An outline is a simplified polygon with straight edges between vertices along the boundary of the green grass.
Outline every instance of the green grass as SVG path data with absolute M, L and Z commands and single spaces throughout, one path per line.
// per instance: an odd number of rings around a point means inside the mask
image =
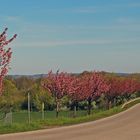
M 26 124 L 22 124 L 18 123 L 17 124 L 15 123 L 11 125 L 7 125 L 9 124 L 5 125 L 0 125 L 0 134 L 10 133 L 21 132 L 34 130 L 41 129 L 41 125 L 38 123 L 34 123 L 36 122 L 32 123 L 29 125 L 25 123 Z
M 86 111 L 78 111 L 77 114 L 78 117 L 74 118 L 71 117 L 71 112 L 64 111 L 60 112 L 59 117 L 60 118 L 55 118 L 55 113 L 54 111 L 46 112 L 45 115 L 45 120 L 41 120 L 41 113 L 37 112 L 32 112 L 31 115 L 32 120 L 30 126 L 27 122 L 27 112 L 25 112 L 13 113 L 13 124 L 11 125 L 2 123 L 1 121 L 0 126 L 0 134 L 8 133 L 19 132 L 35 130 L 47 128 L 49 128 L 61 126 L 77 124 L 86 122 L 93 121 L 110 116 L 116 114 L 129 108 L 138 103 L 140 103 L 140 100 L 136 100 L 138 101 L 131 102 L 130 104 L 126 105 L 124 109 L 121 109 L 121 106 L 115 107 L 109 110 L 97 110 L 93 111 L 91 115 L 85 115 L 86 113 Z
M 55 112 L 51 112 L 49 115 L 49 111 L 47 117 L 45 120 L 41 120 L 37 117 L 40 117 L 39 113 L 35 112 L 32 112 L 31 116 L 33 117 L 32 120 L 31 124 L 29 125 L 26 119 L 26 124 L 25 121 L 25 117 L 27 120 L 27 112 L 22 112 L 18 114 L 17 113 L 13 113 L 13 118 L 16 120 L 16 124 L 15 122 L 11 125 L 1 124 L 0 127 L 0 132 L 1 134 L 6 133 L 18 132 L 34 130 L 46 128 L 49 128 L 59 126 L 70 125 L 75 124 L 92 121 L 95 120 L 109 116 L 115 114 L 120 111 L 121 108 L 120 107 L 116 107 L 106 111 L 97 110 L 91 113 L 93 113 L 93 114 L 89 116 L 85 115 L 86 111 L 78 111 L 77 114 L 79 114 L 80 117 L 73 118 L 65 116 L 63 116 L 68 114 L 68 112 L 64 112 L 64 111 L 60 113 L 60 117 L 59 118 L 55 118 Z M 15 115 L 16 117 L 15 119 L 14 117 Z M 71 111 L 70 113 L 72 113 Z M 20 117 L 22 118 L 19 118 Z
M 135 105 L 136 104 L 140 103 L 140 99 L 136 100 L 126 105 L 125 104 L 124 110 L 125 110 Z
M 92 115 L 88 115 L 75 118 L 70 118 L 62 117 L 57 119 L 53 119 L 52 121 L 52 119 L 48 119 L 43 121 L 40 121 L 41 124 L 45 126 L 60 126 L 69 125 L 81 123 L 86 122 L 92 121 L 102 118 L 110 116 L 117 113 L 121 111 L 121 108 L 119 107 L 115 107 L 109 110 L 103 111 L 98 111 L 98 112 L 94 114 L 94 112 Z
M 28 121 L 28 113 L 27 111 L 23 111 L 21 112 L 13 112 L 13 123 L 27 123 Z M 32 122 L 36 121 L 41 120 L 42 116 L 42 113 L 40 112 L 31 112 L 31 120 Z M 56 118 L 55 111 L 48 111 L 46 112 L 45 113 L 45 119 L 49 119 L 54 120 Z M 59 116 L 59 118 L 63 117 L 68 118 L 72 117 L 73 112 L 71 111 L 60 111 Z M 77 111 L 77 117 L 85 116 L 87 113 L 87 111 Z

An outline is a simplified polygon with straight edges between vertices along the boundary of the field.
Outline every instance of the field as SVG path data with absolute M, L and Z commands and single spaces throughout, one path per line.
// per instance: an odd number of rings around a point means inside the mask
M 44 112 L 44 119 L 43 119 L 42 114 L 42 112 L 31 112 L 31 122 L 35 122 L 41 120 L 52 119 L 52 120 L 55 119 L 56 119 L 56 112 L 54 111 L 46 111 L 48 112 Z M 22 124 L 27 123 L 28 123 L 28 112 L 26 111 L 21 111 L 19 112 L 12 112 L 12 121 L 13 125 L 15 123 L 21 123 L 19 124 L 24 123 Z M 87 111 L 85 110 L 80 110 L 76 112 L 76 117 L 73 117 L 74 112 L 72 111 L 60 111 L 59 114 L 59 118 L 57 119 L 62 118 L 77 118 L 87 116 Z M 103 110 L 96 109 L 92 111 L 92 114 L 96 114 L 103 111 Z M 3 118 L 1 121 L 0 119 L 0 123 L 3 124 L 5 122 Z
M 46 111 L 48 112 L 44 112 L 44 119 L 42 116 L 42 112 L 31 112 L 31 122 L 35 122 L 41 120 L 52 119 L 56 119 L 56 112 L 54 111 Z M 25 124 L 23 123 L 28 123 L 28 112 L 26 111 L 22 111 L 18 112 L 12 112 L 12 117 L 11 117 L 13 125 L 15 123 L 20 123 L 21 125 L 21 123 Z M 59 118 L 73 118 L 73 111 L 60 111 L 59 116 Z M 76 117 L 82 117 L 87 115 L 87 111 L 85 109 L 84 111 L 80 110 L 76 112 Z M 1 119 L 0 122 L 0 124 L 4 124 L 6 121 L 6 119 Z M 95 114 L 93 113 L 99 112 L 99 110 L 95 110 L 91 113 Z M 0 114 L 1 118 L 3 115 L 1 112 Z
M 28 113 L 26 112 L 17 112 L 19 113 L 14 112 L 13 114 L 12 121 L 13 119 L 12 124 L 8 123 L 6 123 L 3 121 L 1 121 L 0 128 L 0 133 L 6 133 L 17 132 L 34 130 L 38 129 L 49 128 L 60 126 L 76 124 L 86 122 L 95 120 L 112 115 L 117 113 L 121 111 L 121 109 L 120 107 L 116 107 L 109 110 L 104 111 L 100 110 L 97 110 L 93 111 L 91 115 L 85 115 L 88 113 L 85 111 L 77 111 L 77 117 L 68 116 L 74 112 L 70 112 L 64 111 L 60 112 L 60 114 L 59 118 L 57 118 L 55 117 L 55 113 L 54 111 L 50 112 L 46 112 L 45 114 L 45 118 L 43 121 L 41 118 L 41 113 L 39 112 L 32 112 L 31 115 L 31 122 L 32 123 L 28 124 Z
M 27 124 L 28 120 L 28 112 L 26 111 L 22 111 L 24 112 L 14 112 L 13 115 L 13 123 L 24 123 L 26 122 Z M 31 122 L 38 121 L 38 120 L 42 120 L 42 112 L 31 112 Z M 55 111 L 46 111 L 48 112 L 44 112 L 44 119 L 54 119 L 56 118 Z M 73 111 L 60 111 L 59 116 L 59 118 L 65 117 L 66 118 L 71 118 L 73 114 Z M 85 116 L 87 113 L 87 111 L 77 111 L 77 117 Z

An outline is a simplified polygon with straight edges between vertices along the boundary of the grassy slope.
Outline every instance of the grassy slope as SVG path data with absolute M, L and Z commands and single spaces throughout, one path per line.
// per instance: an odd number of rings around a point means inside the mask
M 34 130 L 48 128 L 59 126 L 69 125 L 81 123 L 86 122 L 92 121 L 103 118 L 116 114 L 129 108 L 138 103 L 140 103 L 140 100 L 136 100 L 138 101 L 131 102 L 130 104 L 126 105 L 124 109 L 121 109 L 121 106 L 112 108 L 112 109 L 105 111 L 103 111 L 97 112 L 89 116 L 83 116 L 75 118 L 61 117 L 57 119 L 56 118 L 52 118 L 46 119 L 43 121 L 39 120 L 35 122 L 32 122 L 30 125 L 26 123 L 14 123 L 11 125 L 0 125 L 0 134 L 7 133 L 16 132 L 20 132 Z

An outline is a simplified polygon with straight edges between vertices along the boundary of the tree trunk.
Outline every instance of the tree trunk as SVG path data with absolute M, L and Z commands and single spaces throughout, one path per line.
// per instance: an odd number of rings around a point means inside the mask
M 111 99 L 108 99 L 107 104 L 107 109 L 110 110 L 112 106 L 112 102 Z
M 112 102 L 110 98 L 107 98 L 106 105 L 106 109 L 109 110 L 112 106 Z
M 108 104 L 108 109 L 110 110 L 112 106 L 112 104 L 111 99 Z
M 88 115 L 92 114 L 91 113 L 91 106 L 92 108 L 91 103 L 92 103 L 90 98 L 88 101 Z
M 56 118 L 58 118 L 59 114 L 59 102 L 57 100 L 56 105 Z
M 114 98 L 113 101 L 113 106 L 112 104 L 113 107 L 117 105 L 116 102 L 116 98 Z
M 74 102 L 74 112 L 73 117 L 76 117 L 77 115 L 77 102 Z

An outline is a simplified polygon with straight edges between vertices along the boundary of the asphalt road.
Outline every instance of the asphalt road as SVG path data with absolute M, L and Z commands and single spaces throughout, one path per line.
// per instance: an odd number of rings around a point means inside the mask
M 0 140 L 140 140 L 140 104 L 139 104 L 134 107 L 126 111 L 112 117 L 107 118 L 92 122 L 78 125 L 64 127 L 58 128 L 49 129 L 36 131 L 32 132 L 28 132 L 13 134 L 0 135 Z

